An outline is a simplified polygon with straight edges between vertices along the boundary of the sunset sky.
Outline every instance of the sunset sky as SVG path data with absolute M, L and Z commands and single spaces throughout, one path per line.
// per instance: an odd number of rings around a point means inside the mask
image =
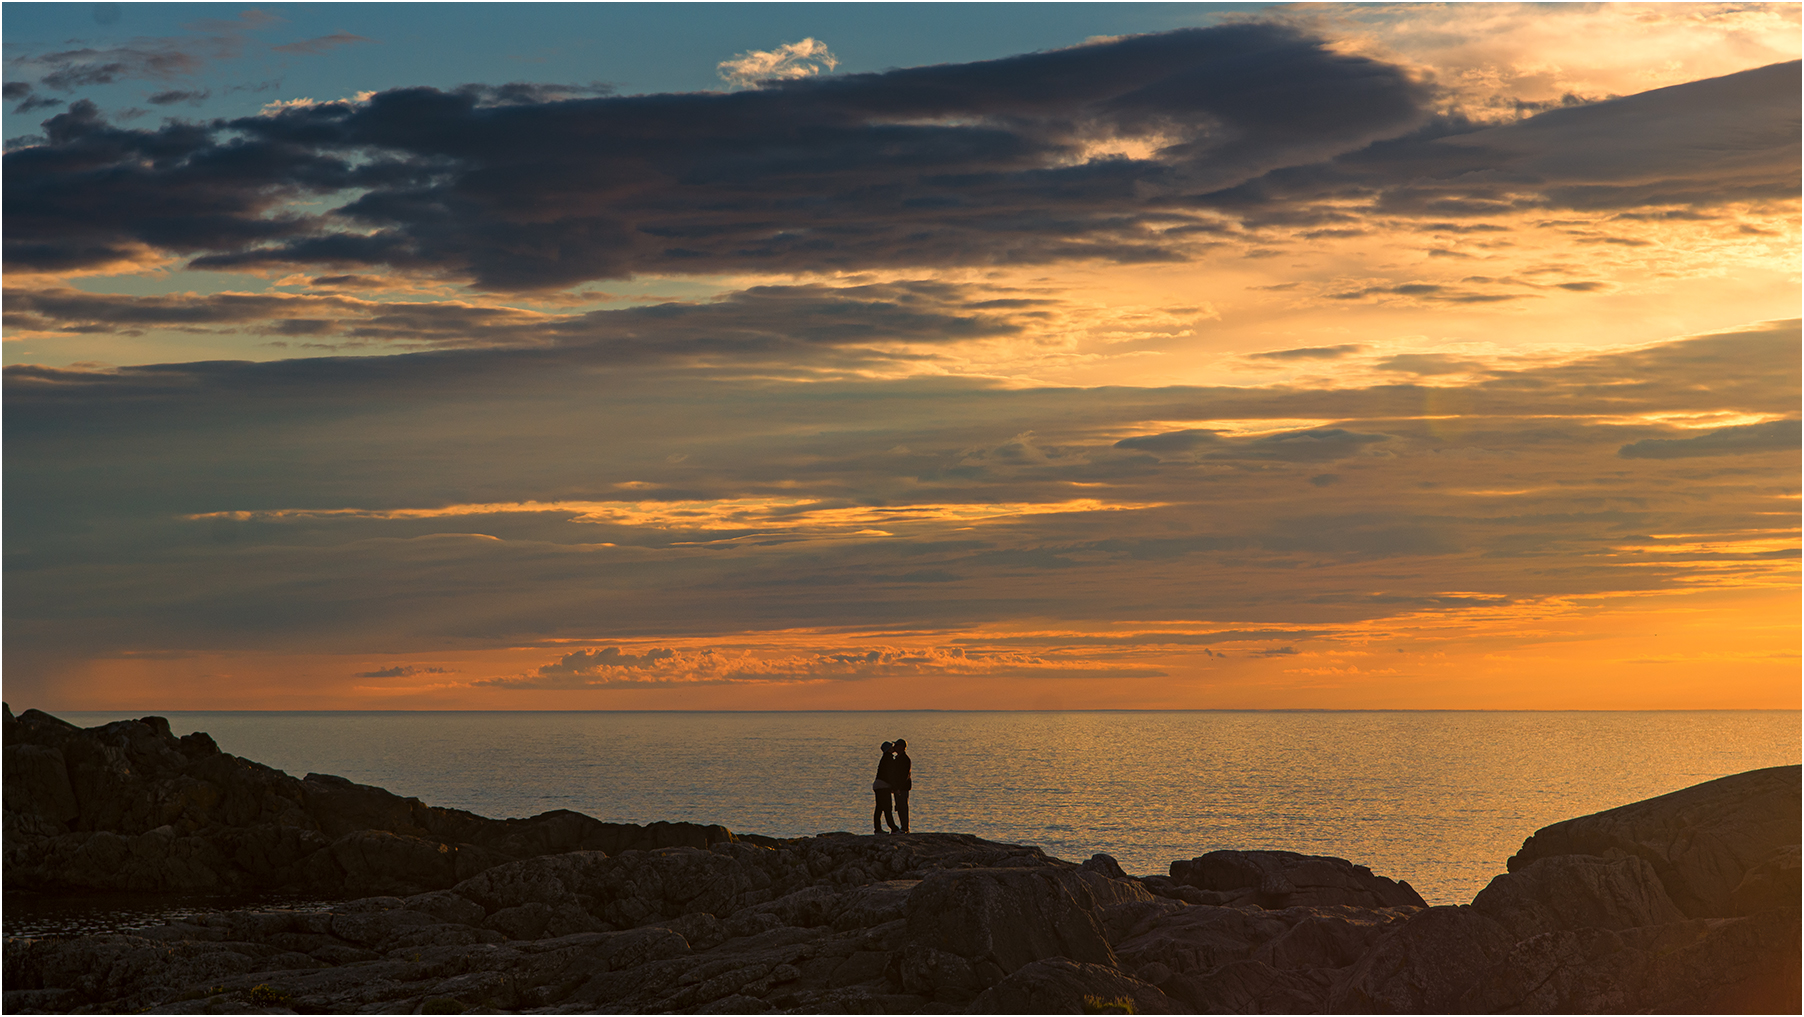
M 286 5 L 7 3 L 5 10 L 5 697 L 13 709 L 1795 708 L 1799 707 L 1799 4 Z

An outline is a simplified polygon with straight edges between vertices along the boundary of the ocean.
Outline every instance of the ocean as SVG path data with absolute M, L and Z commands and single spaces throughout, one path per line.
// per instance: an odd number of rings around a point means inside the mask
M 1430 904 L 1468 903 L 1531 832 L 1550 823 L 1643 799 L 1727 774 L 1801 761 L 1798 711 L 1602 712 L 1319 711 L 919 712 L 166 712 L 175 732 L 208 731 L 223 749 L 294 774 L 328 773 L 498 819 L 567 808 L 611 822 L 692 821 L 774 836 L 869 830 L 870 788 L 882 741 L 906 737 L 914 764 L 913 830 L 953 831 L 1038 846 L 1055 856 L 1079 862 L 1098 852 L 1112 854 L 1130 874 L 1166 873 L 1170 862 L 1218 849 L 1282 849 L 1343 857 L 1414 886 Z M 115 712 L 59 714 L 86 727 L 127 716 Z

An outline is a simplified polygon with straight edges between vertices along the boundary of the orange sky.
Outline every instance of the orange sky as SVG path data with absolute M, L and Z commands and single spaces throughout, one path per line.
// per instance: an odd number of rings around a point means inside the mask
M 1171 708 L 1702 709 L 1799 707 L 1799 266 L 1797 5 L 1281 7 L 1170 35 L 1103 37 L 1016 59 L 869 74 L 850 64 L 776 84 L 664 96 L 413 92 L 367 68 L 336 103 L 290 103 L 204 129 L 68 100 L 7 158 L 6 696 L 14 710 Z M 907 107 L 942 77 L 965 106 Z M 1321 112 L 1355 88 L 1361 102 L 1324 123 Z

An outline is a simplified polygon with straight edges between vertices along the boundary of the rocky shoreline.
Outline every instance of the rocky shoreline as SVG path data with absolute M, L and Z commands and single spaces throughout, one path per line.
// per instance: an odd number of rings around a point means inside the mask
M 4 878 L 8 890 L 117 890 L 204 893 L 294 891 L 346 898 L 328 909 L 218 913 L 126 934 L 7 939 L 3 964 L 6 1013 L 370 1013 L 1797 1012 L 1800 999 L 1800 767 L 1755 770 L 1538 830 L 1470 905 L 1428 907 L 1411 887 L 1344 860 L 1276 851 L 1221 851 L 1172 863 L 1169 876 L 1129 877 L 1105 854 L 1076 865 L 1031 848 L 956 834 L 769 838 L 687 823 L 607 824 L 566 810 L 510 821 L 439 808 L 324 774 L 298 778 L 221 752 L 204 733 L 177 738 L 160 717 L 80 729 L 33 709 L 5 715 Z

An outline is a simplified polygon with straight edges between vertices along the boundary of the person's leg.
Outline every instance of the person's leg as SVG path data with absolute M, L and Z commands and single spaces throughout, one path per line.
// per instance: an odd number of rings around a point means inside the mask
M 892 790 L 878 790 L 874 792 L 875 798 L 875 804 L 873 816 L 873 825 L 874 833 L 879 834 L 884 833 L 883 826 L 886 819 L 893 833 L 897 827 L 892 811 Z
M 905 833 L 909 832 L 909 813 L 908 808 L 909 792 L 906 788 L 892 792 L 894 801 L 896 815 L 900 822 L 900 832 Z

